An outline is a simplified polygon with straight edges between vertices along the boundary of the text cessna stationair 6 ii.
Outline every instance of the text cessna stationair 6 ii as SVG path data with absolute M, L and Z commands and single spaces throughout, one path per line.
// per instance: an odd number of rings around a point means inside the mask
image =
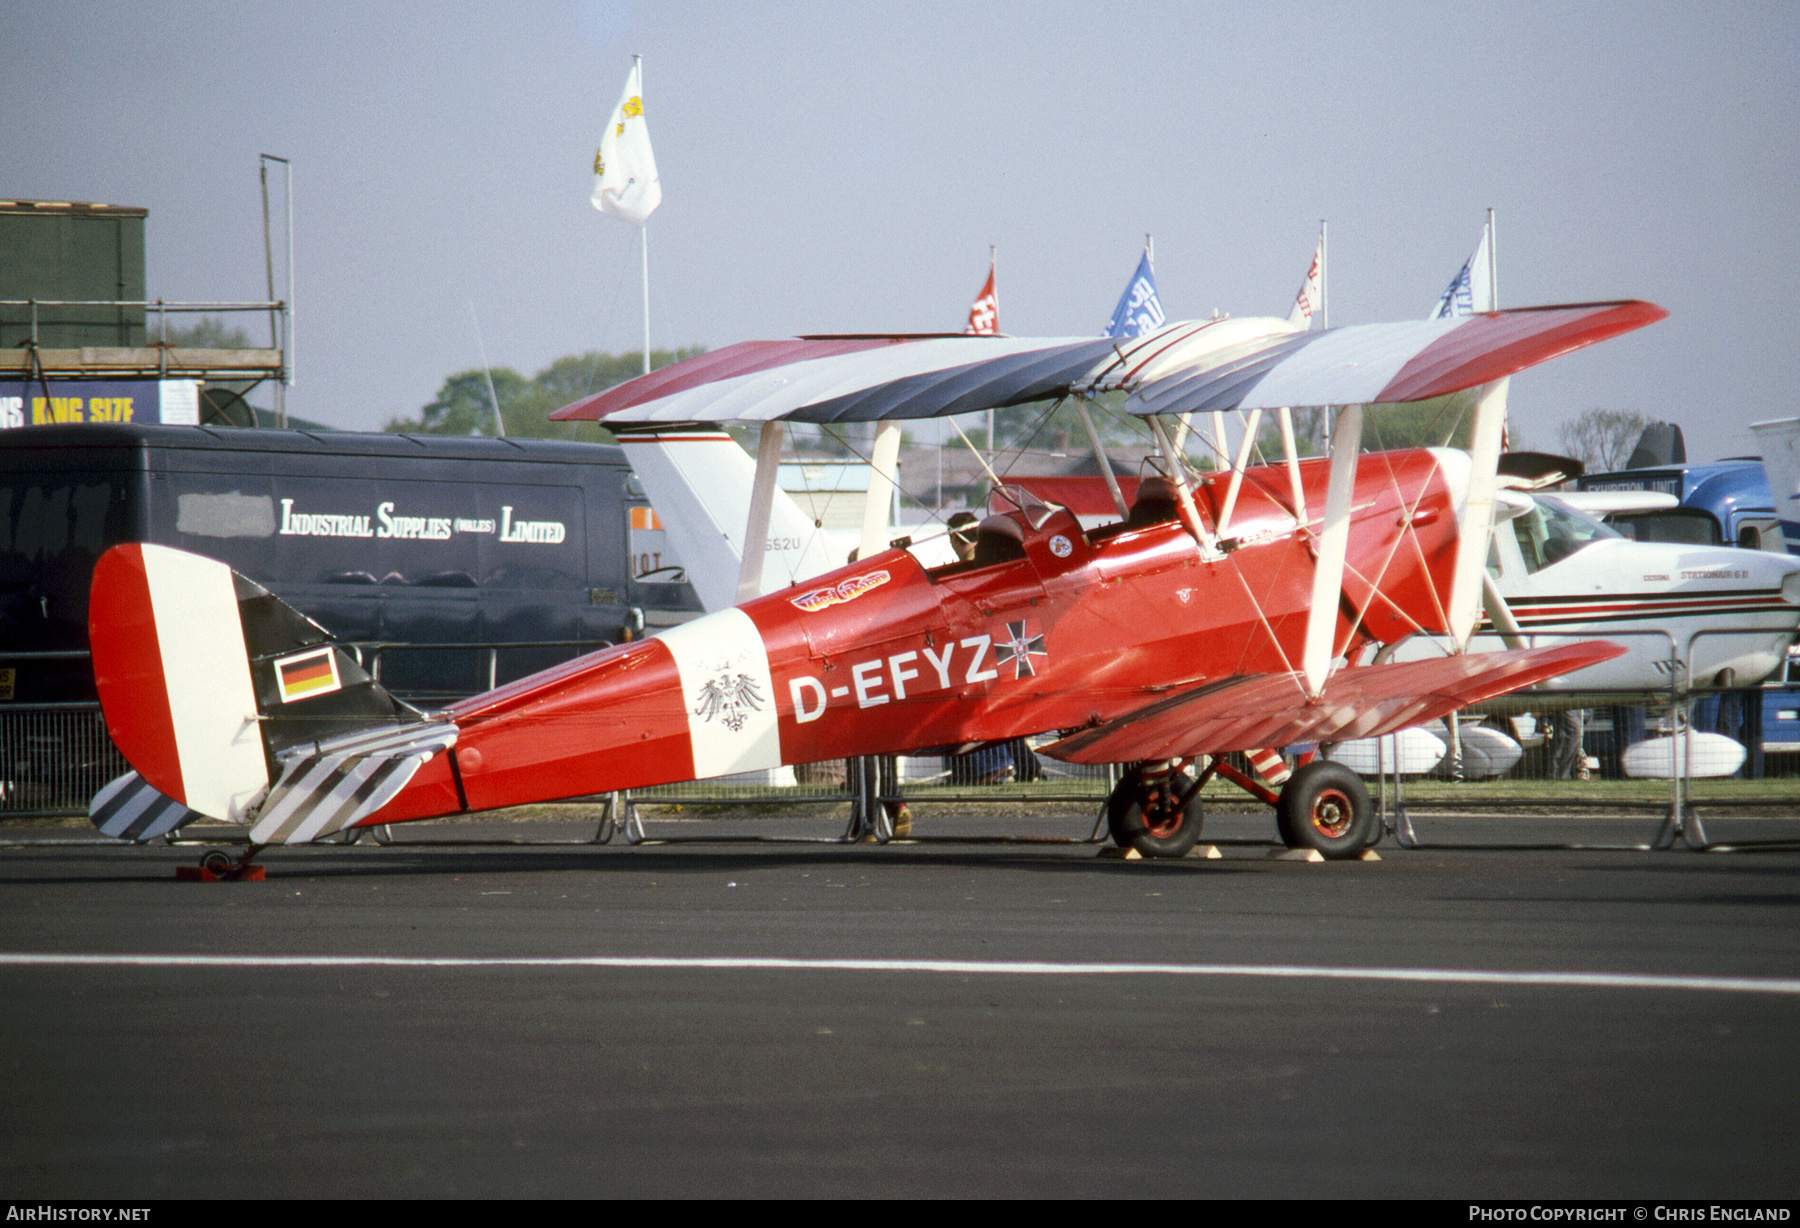
M 1283 320 L 1227 319 L 1172 325 L 1136 340 L 846 337 L 743 343 L 664 368 L 558 412 L 624 429 L 738 419 L 764 424 L 748 542 L 763 540 L 784 421 L 881 421 L 875 459 L 893 455 L 899 421 L 1121 389 L 1158 439 L 1166 476 L 1146 483 L 1115 525 L 1084 531 L 1070 511 L 1023 496 L 979 526 L 974 558 L 929 569 L 905 549 L 885 549 L 799 585 L 760 596 L 762 549 L 746 549 L 740 604 L 643 640 L 606 649 L 429 714 L 387 696 L 320 628 L 220 563 L 156 545 L 119 545 L 95 569 L 90 620 L 96 681 L 111 735 L 135 770 L 95 798 L 93 820 L 107 833 L 144 840 L 199 813 L 248 825 L 251 851 L 373 825 L 842 757 L 960 747 L 1047 732 L 1061 735 L 1046 752 L 1069 762 L 1131 764 L 1108 807 L 1114 839 L 1150 854 L 1180 855 L 1199 835 L 1198 788 L 1226 752 L 1383 734 L 1617 655 L 1616 645 L 1592 642 L 1401 663 L 1369 663 L 1382 646 L 1423 630 L 1466 643 L 1477 617 L 1507 376 L 1534 364 L 1663 318 L 1660 307 L 1628 301 L 1508 311 L 1461 319 L 1297 332 Z M 1342 404 L 1330 459 L 1247 465 L 1197 477 L 1180 460 L 1177 423 L 1195 411 L 1250 410 L 1249 441 L 1260 411 Z M 1286 841 L 1344 857 L 1375 836 L 1367 790 L 1342 767 L 1316 760 L 1283 786 L 1276 813 Z M 1362 404 L 1424 399 L 1478 386 L 1472 457 L 1436 449 L 1357 456 Z

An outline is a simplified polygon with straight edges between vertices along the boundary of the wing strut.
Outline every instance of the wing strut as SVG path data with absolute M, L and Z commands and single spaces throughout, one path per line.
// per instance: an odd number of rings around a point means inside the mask
M 1306 508 L 1293 427 L 1291 407 L 1281 407 L 1277 412 L 1279 425 L 1290 483 L 1293 505 L 1293 511 L 1297 524 L 1304 525 L 1309 521 Z
M 1321 695 L 1334 652 L 1334 636 L 1339 610 L 1349 533 L 1349 524 L 1362 424 L 1362 406 L 1349 404 L 1339 416 L 1332 438 L 1328 487 L 1315 569 L 1301 666 L 1309 696 Z
M 736 600 L 741 603 L 761 596 L 762 573 L 785 428 L 784 422 L 772 420 L 763 424 L 759 440 L 757 465 L 744 538 Z
M 1469 490 L 1459 526 L 1457 558 L 1448 611 L 1449 630 L 1457 653 L 1465 651 L 1476 621 L 1481 599 L 1481 583 L 1494 522 L 1494 505 L 1498 483 L 1497 469 L 1503 430 L 1509 379 L 1504 377 L 1483 386 L 1473 412 L 1470 453 L 1472 463 Z
M 865 506 L 859 557 L 865 560 L 887 548 L 889 517 L 896 481 L 897 462 L 902 430 L 899 421 L 885 421 L 878 424 L 876 436 L 870 459 L 870 480 Z
M 1221 509 L 1218 531 L 1220 538 L 1228 537 L 1231 519 L 1249 457 L 1254 446 L 1262 414 L 1261 409 L 1251 411 L 1246 422 L 1241 446 L 1233 464 L 1226 497 Z M 1225 443 L 1222 422 L 1219 426 L 1221 447 Z
M 1482 576 L 1483 607 L 1509 649 L 1519 649 L 1527 646 L 1521 627 L 1493 578 L 1484 570 Z
M 1093 423 L 1086 397 L 1077 393 L 1075 399 L 1076 407 L 1094 451 L 1095 458 L 1122 519 L 1129 519 L 1129 510 L 1112 468 L 1112 464 Z
M 1160 416 L 1152 415 L 1146 418 L 1165 458 L 1170 477 L 1176 488 L 1181 518 L 1188 531 L 1195 537 L 1204 557 L 1218 557 L 1215 537 L 1200 520 L 1181 458 L 1174 450 L 1168 433 Z

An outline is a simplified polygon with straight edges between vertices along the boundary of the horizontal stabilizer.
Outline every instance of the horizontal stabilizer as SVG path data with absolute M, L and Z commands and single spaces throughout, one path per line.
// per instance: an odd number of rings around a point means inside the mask
M 115 838 L 144 842 L 168 834 L 203 816 L 154 789 L 133 770 L 109 782 L 89 803 L 89 817 L 101 834 Z
M 1317 699 L 1308 699 L 1302 677 L 1296 672 L 1231 677 L 1163 700 L 1105 724 L 1067 736 L 1042 750 L 1056 759 L 1091 764 L 1165 759 L 1378 736 L 1442 717 L 1450 712 L 1624 654 L 1626 648 L 1606 641 L 1587 641 L 1550 647 L 1456 656 L 1416 662 L 1348 667 L 1330 677 Z
M 281 774 L 260 806 L 250 838 L 254 844 L 301 843 L 326 837 L 355 824 L 392 800 L 426 761 L 455 744 L 457 727 L 448 723 L 428 723 L 347 735 L 312 745 L 292 748 L 281 755 Z

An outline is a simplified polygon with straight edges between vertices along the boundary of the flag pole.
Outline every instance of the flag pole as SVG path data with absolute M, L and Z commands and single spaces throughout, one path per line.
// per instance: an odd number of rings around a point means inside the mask
M 1490 290 L 1489 310 L 1499 311 L 1499 303 L 1497 273 L 1497 236 L 1495 228 L 1495 209 L 1489 206 L 1487 213 Z
M 594 160 L 595 183 L 590 203 L 600 212 L 620 219 L 639 228 L 643 325 L 643 372 L 651 371 L 649 280 L 647 219 L 661 201 L 661 191 L 643 118 L 642 95 L 642 55 L 632 54 L 633 64 L 619 103 L 610 116 Z
M 643 327 L 643 370 L 646 375 L 651 371 L 649 286 L 647 240 L 647 217 L 640 230 L 641 263 L 642 273 Z M 642 97 L 641 55 L 634 54 L 634 70 Z
M 997 245 L 990 245 L 990 276 L 994 284 L 994 333 L 999 334 L 998 321 L 998 293 L 997 270 Z
M 1328 232 L 1327 219 L 1321 219 L 1319 249 L 1320 275 L 1320 330 L 1329 329 L 1328 260 L 1327 237 Z M 1333 408 L 1328 405 L 1321 408 L 1319 445 L 1321 455 L 1328 455 L 1334 422 Z
M 1321 219 L 1320 246 L 1320 296 L 1321 302 L 1320 319 L 1321 329 L 1329 328 L 1328 297 L 1327 224 L 1327 219 Z
M 997 245 L 990 245 L 990 284 L 994 286 L 993 299 L 994 319 L 993 324 L 994 334 L 999 335 L 998 320 Z M 996 448 L 995 434 L 996 422 L 994 409 L 990 406 L 987 412 L 987 442 L 988 448 L 987 467 L 991 475 Z

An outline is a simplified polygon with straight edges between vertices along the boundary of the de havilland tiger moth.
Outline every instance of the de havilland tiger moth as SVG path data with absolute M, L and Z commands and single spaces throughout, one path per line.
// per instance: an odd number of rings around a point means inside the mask
M 804 584 L 759 596 L 761 550 L 746 549 L 740 604 L 636 642 L 611 647 L 431 713 L 390 698 L 328 633 L 221 563 L 169 548 L 131 542 L 108 550 L 95 569 L 89 618 L 97 687 L 110 734 L 134 770 L 97 796 L 91 814 L 103 832 L 142 841 L 197 813 L 248 826 L 249 852 L 371 826 L 850 756 L 906 752 L 1054 733 L 1048 753 L 1071 762 L 1129 764 L 1107 808 L 1114 840 L 1150 855 L 1185 854 L 1200 834 L 1199 788 L 1224 752 L 1386 734 L 1620 654 L 1618 645 L 1593 641 L 1401 663 L 1367 663 L 1383 646 L 1424 630 L 1466 645 L 1478 614 L 1508 376 L 1537 363 L 1660 320 L 1667 312 L 1643 301 L 1616 301 L 1301 333 L 1285 320 L 1225 319 L 1171 325 L 1135 339 L 830 337 L 743 343 L 658 370 L 557 412 L 619 429 L 736 420 L 763 424 L 748 541 L 762 539 L 784 422 L 878 421 L 877 457 L 903 420 L 1117 390 L 1156 437 L 1167 467 L 1115 524 L 1087 531 L 1068 510 L 1023 495 L 979 525 L 974 558 L 928 569 L 903 547 L 873 552 Z M 1251 417 L 1322 403 L 1342 405 L 1329 459 L 1246 465 L 1196 479 L 1179 464 L 1173 423 L 1194 411 L 1245 410 Z M 1376 836 L 1367 790 L 1347 769 L 1319 760 L 1296 770 L 1278 796 L 1277 821 L 1288 844 L 1351 857 Z M 1439 449 L 1358 455 L 1362 404 L 1425 399 L 1478 388 L 1471 457 Z

